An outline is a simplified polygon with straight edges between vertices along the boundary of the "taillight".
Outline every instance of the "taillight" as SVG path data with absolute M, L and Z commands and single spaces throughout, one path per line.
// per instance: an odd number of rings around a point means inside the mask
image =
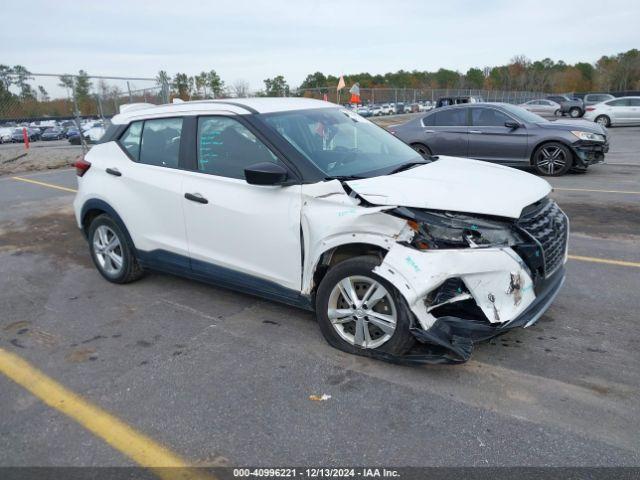
M 77 176 L 81 177 L 88 171 L 91 166 L 91 163 L 85 160 L 83 156 L 79 156 L 74 164 L 76 171 Z
M 595 109 L 595 107 L 586 107 L 586 109 L 584 110 L 589 111 L 594 111 Z

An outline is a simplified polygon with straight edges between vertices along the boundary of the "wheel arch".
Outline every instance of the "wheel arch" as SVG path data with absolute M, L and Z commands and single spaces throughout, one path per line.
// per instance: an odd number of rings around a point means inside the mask
M 575 164 L 575 159 L 576 153 L 572 145 L 564 139 L 560 138 L 545 138 L 540 140 L 532 146 L 530 155 L 529 160 L 530 165 L 533 166 L 535 165 L 535 155 L 540 147 L 546 144 L 555 143 L 559 143 L 565 146 L 571 151 L 572 155 L 572 165 Z
M 377 256 L 381 262 L 388 250 L 388 249 L 379 244 L 360 241 L 345 243 L 328 248 L 319 254 L 313 266 L 310 289 L 310 293 L 314 296 L 320 283 L 331 267 L 347 259 L 366 255 Z
M 124 233 L 128 241 L 133 248 L 134 252 L 136 252 L 135 245 L 123 220 L 113 207 L 103 200 L 97 199 L 89 199 L 82 206 L 80 218 L 81 219 L 82 231 L 85 237 L 88 238 L 88 230 L 92 221 L 100 215 L 105 214 L 112 218 Z

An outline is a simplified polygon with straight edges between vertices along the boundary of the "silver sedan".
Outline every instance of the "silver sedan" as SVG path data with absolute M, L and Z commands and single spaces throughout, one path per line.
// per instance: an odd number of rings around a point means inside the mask
M 532 112 L 542 116 L 556 116 L 560 114 L 561 105 L 553 101 L 545 99 L 535 99 L 519 105 L 521 107 Z

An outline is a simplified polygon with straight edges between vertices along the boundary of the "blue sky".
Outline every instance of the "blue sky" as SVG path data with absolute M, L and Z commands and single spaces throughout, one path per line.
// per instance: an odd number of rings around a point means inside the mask
M 640 47 L 640 1 L 606 1 L 450 0 L 443 2 L 397 0 L 337 1 L 331 0 L 207 1 L 189 0 L 119 1 L 55 1 L 29 0 L 28 14 L 22 16 L 15 7 L 13 21 L 3 20 L 0 32 L 0 63 L 13 65 L 19 63 L 36 72 L 56 73 L 75 72 L 82 68 L 93 74 L 127 76 L 154 76 L 158 70 L 165 69 L 171 74 L 181 70 L 190 74 L 214 68 L 228 84 L 240 78 L 248 81 L 252 89 L 260 89 L 264 78 L 283 74 L 292 86 L 299 84 L 307 74 L 318 70 L 334 74 L 364 71 L 379 73 L 401 69 L 435 70 L 441 67 L 464 71 L 470 67 L 503 64 L 516 54 L 523 54 L 533 59 L 548 57 L 568 61 L 594 61 L 602 55 Z

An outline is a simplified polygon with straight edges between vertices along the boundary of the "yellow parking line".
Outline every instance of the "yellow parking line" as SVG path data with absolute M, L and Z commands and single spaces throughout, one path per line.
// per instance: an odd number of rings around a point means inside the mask
M 122 453 L 140 465 L 153 471 L 156 475 L 164 480 L 209 479 L 215 478 L 207 473 L 195 469 L 177 455 L 145 435 L 135 430 L 127 424 L 84 399 L 47 376 L 17 355 L 0 348 L 0 372 L 30 392 L 44 403 L 66 415 Z
M 572 255 L 568 255 L 568 259 L 588 262 L 609 264 L 612 265 L 632 267 L 640 268 L 640 263 L 636 262 L 625 261 L 617 260 L 613 260 L 593 257 Z
M 34 184 L 64 191 L 74 193 L 78 190 L 74 189 L 53 184 L 48 183 L 22 177 L 13 176 L 12 179 L 20 181 Z
M 605 193 L 628 194 L 633 194 L 640 195 L 640 191 L 631 191 L 609 190 L 591 189 L 569 188 L 555 188 L 555 186 L 553 190 L 562 191 L 573 191 L 586 192 Z

